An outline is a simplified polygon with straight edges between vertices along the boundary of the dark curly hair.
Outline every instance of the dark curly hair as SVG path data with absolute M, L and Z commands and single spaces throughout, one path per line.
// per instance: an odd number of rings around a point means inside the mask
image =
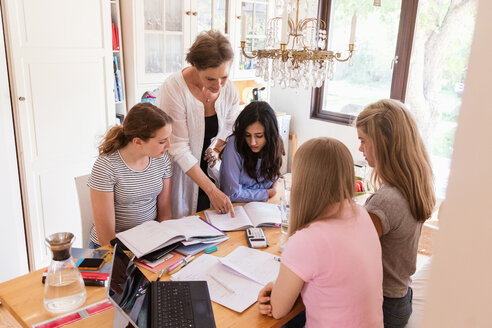
M 282 155 L 285 154 L 283 142 L 279 134 L 278 122 L 274 112 L 270 105 L 266 102 L 260 101 L 255 101 L 246 106 L 236 119 L 233 130 L 233 134 L 235 137 L 235 145 L 238 152 L 244 160 L 244 166 L 247 174 L 258 182 L 260 177 L 267 181 L 275 181 L 280 175 L 280 168 L 282 164 Z M 266 142 L 264 146 L 259 153 L 253 152 L 247 143 L 245 138 L 246 128 L 258 121 L 264 128 L 264 135 Z M 259 177 L 256 171 L 257 162 L 260 157 L 262 161 L 261 162 Z

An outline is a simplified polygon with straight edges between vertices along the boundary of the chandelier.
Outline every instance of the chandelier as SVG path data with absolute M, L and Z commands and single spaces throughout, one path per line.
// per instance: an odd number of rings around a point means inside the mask
M 257 58 L 256 76 L 262 78 L 273 86 L 278 85 L 283 88 L 297 88 L 301 86 L 305 88 L 320 87 L 326 79 L 333 79 L 335 61 L 342 62 L 348 61 L 352 56 L 354 49 L 356 18 L 356 13 L 353 16 L 347 57 L 343 58 L 341 53 L 325 50 L 327 45 L 327 26 L 325 21 L 317 18 L 299 18 L 299 0 L 277 0 L 277 6 L 282 7 L 282 17 L 275 17 L 269 20 L 266 29 L 265 49 L 252 50 L 251 54 L 246 54 L 246 19 L 243 11 L 241 15 L 241 61 L 244 65 L 246 58 Z M 307 13 L 307 3 L 305 7 Z

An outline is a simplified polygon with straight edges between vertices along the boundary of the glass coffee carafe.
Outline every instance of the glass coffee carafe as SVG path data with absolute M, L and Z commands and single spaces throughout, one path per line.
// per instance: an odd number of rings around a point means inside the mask
M 80 272 L 75 264 L 71 255 L 71 247 L 75 239 L 74 234 L 67 232 L 59 232 L 51 235 L 45 239 L 47 245 L 50 249 L 52 253 L 52 260 L 48 268 L 48 273 L 45 281 L 44 298 L 44 305 L 47 310 L 54 313 L 60 313 L 70 311 L 78 308 L 83 305 L 86 299 L 86 292 L 84 283 Z

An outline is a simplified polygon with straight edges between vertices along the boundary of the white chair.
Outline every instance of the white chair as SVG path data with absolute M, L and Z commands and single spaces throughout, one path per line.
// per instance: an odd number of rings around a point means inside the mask
M 82 244 L 84 248 L 87 248 L 90 234 L 90 231 L 94 221 L 93 216 L 91 200 L 90 195 L 90 189 L 87 185 L 88 180 L 90 175 L 82 175 L 84 176 L 75 177 L 75 183 L 79 201 L 80 212 L 81 216 L 82 234 Z

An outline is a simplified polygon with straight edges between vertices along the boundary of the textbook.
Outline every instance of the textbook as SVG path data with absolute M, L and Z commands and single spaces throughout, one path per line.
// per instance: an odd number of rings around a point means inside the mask
M 280 227 L 281 219 L 281 213 L 277 205 L 263 202 L 250 202 L 243 206 L 234 206 L 235 216 L 233 219 L 229 213 L 223 214 L 219 214 L 214 210 L 206 210 L 204 213 L 210 223 L 223 231 L 245 230 L 251 227 L 260 227 L 271 228 Z
M 131 229 L 116 234 L 116 237 L 127 246 L 130 251 L 139 258 L 151 252 L 179 241 L 185 241 L 216 238 L 220 239 L 226 234 L 197 216 L 190 216 L 177 219 L 167 220 L 160 222 L 154 220 L 145 222 Z

